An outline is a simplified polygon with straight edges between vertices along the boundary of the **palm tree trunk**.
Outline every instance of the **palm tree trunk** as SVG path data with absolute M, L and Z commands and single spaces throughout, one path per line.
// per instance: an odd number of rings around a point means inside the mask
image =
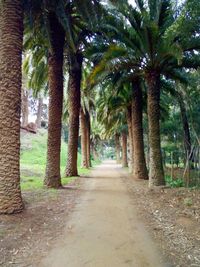
M 91 153 L 90 142 L 91 144 L 90 140 L 91 130 L 90 119 L 90 115 L 88 111 L 86 111 L 86 115 L 87 131 L 87 160 L 90 168 L 91 166 L 92 168 L 91 159 Z
M 28 91 L 22 88 L 22 103 L 21 107 L 22 119 L 22 127 L 24 127 L 28 125 L 28 118 L 29 114 L 28 103 Z
M 142 93 L 140 83 L 139 81 L 135 81 L 133 85 L 133 89 L 132 110 L 132 123 L 133 137 L 134 157 L 134 163 L 133 174 L 134 178 L 139 179 L 148 179 L 148 174 L 146 165 L 144 149 L 143 130 L 143 124 L 142 97 Z
M 43 103 L 43 98 L 41 97 L 39 97 L 38 102 L 37 114 L 36 121 L 37 128 L 41 128 L 41 119 L 42 115 Z
M 81 107 L 80 116 L 80 121 L 81 137 L 81 149 L 82 163 L 82 167 L 85 168 L 89 168 L 88 158 L 87 151 L 87 131 L 86 116 L 82 108 Z
M 148 87 L 147 94 L 147 105 L 148 115 L 149 137 L 150 155 L 149 170 L 150 168 L 149 175 L 149 185 L 151 186 L 156 185 L 154 186 L 164 185 L 165 183 L 164 177 L 164 173 L 162 161 L 161 147 L 160 132 L 160 78 L 159 74 L 155 71 L 154 73 L 153 71 L 148 73 L 147 72 L 146 79 Z
M 130 157 L 130 170 L 131 174 L 133 172 L 134 160 L 134 153 L 133 155 L 134 150 L 133 143 L 133 136 L 132 121 L 132 117 L 131 106 L 127 108 L 127 117 L 128 133 L 129 141 Z
M 77 176 L 78 174 L 77 164 L 78 146 L 79 124 L 80 101 L 80 89 L 81 81 L 82 63 L 82 59 L 83 61 L 82 55 L 77 53 L 76 55 L 70 54 L 69 57 L 70 62 L 69 65 L 70 66 L 69 71 L 68 94 L 69 108 L 69 125 L 68 148 L 68 152 L 66 168 L 66 176 Z
M 48 129 L 47 154 L 46 174 L 45 177 L 44 184 L 49 187 L 54 188 L 58 188 L 61 186 L 60 163 L 61 136 L 62 118 L 63 94 L 63 53 L 64 41 L 65 35 L 62 27 L 56 18 L 55 14 L 50 13 L 49 16 L 50 33 L 51 39 L 51 49 L 49 52 L 48 64 L 49 68 L 48 72 L 49 82 L 49 92 Z
M 91 140 L 91 149 L 93 157 L 95 161 L 99 159 L 98 153 L 93 142 Z
M 119 136 L 120 138 L 119 134 L 115 134 L 115 142 L 116 156 L 116 161 L 118 165 L 120 162 L 120 145 Z
M 20 130 L 21 96 L 21 82 L 22 78 L 21 71 L 22 49 L 23 37 L 23 8 L 21 0 L 4 0 L 0 8 L 0 86 L 0 117 L 1 121 L 0 130 L 0 206 L 0 214 L 9 214 L 22 211 L 23 207 L 20 186 Z
M 128 167 L 127 154 L 127 135 L 124 131 L 122 134 L 122 167 Z

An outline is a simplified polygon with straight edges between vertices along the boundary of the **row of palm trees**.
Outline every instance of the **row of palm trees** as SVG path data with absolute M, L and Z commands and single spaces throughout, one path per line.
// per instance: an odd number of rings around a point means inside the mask
M 60 165 L 60 144 L 63 107 L 63 73 L 68 72 L 68 108 L 69 120 L 68 157 L 65 176 L 74 176 L 78 174 L 77 167 L 77 160 L 79 125 L 79 116 L 81 111 L 81 120 L 83 132 L 87 141 L 85 148 L 84 167 L 90 166 L 90 115 L 81 104 L 81 82 L 83 74 L 84 61 L 89 62 L 91 73 L 86 81 L 90 86 L 107 83 L 108 90 L 116 89 L 117 96 L 121 96 L 123 104 L 116 107 L 117 112 L 122 106 L 125 111 L 120 120 L 126 120 L 128 126 L 122 127 L 124 149 L 127 141 L 126 136 L 129 131 L 129 143 L 131 147 L 131 161 L 134 177 L 148 179 L 144 153 L 143 130 L 142 123 L 143 107 L 142 103 L 146 92 L 147 98 L 147 109 L 149 128 L 150 162 L 149 180 L 151 185 L 160 185 L 164 183 L 164 178 L 160 142 L 160 103 L 161 81 L 168 79 L 181 79 L 185 67 L 195 67 L 199 65 L 193 52 L 199 49 L 199 43 L 197 37 L 198 26 L 195 19 L 196 13 L 195 0 L 188 0 L 179 15 L 175 16 L 170 0 L 136 0 L 136 7 L 129 5 L 127 1 L 117 0 L 108 6 L 102 5 L 97 0 L 73 1 L 61 0 L 57 1 L 39 0 L 35 1 L 5 0 L 0 2 L 0 94 L 0 115 L 1 119 L 0 134 L 0 213 L 8 213 L 19 212 L 24 208 L 20 190 L 20 173 L 19 169 L 20 147 L 20 139 L 21 73 L 23 42 L 24 36 L 24 49 L 34 55 L 38 66 L 44 66 L 44 70 L 48 69 L 47 75 L 40 75 L 40 79 L 47 76 L 49 95 L 49 117 L 47 163 L 45 179 L 44 183 L 49 187 L 57 188 L 61 186 Z M 117 125 L 118 118 L 113 122 L 107 120 L 107 124 L 112 123 Z M 124 151 L 124 161 L 127 166 L 126 152 Z M 47 62 L 47 69 L 44 63 Z M 84 122 L 86 126 L 84 131 Z M 116 130 L 116 138 L 118 134 Z
M 149 179 L 150 185 L 161 185 L 165 184 L 161 150 L 160 127 L 160 96 L 164 87 L 163 84 L 173 81 L 185 82 L 187 75 L 186 69 L 192 68 L 196 68 L 200 65 L 196 55 L 200 49 L 199 37 L 199 30 L 200 26 L 196 16 L 200 17 L 195 6 L 200 4 L 196 1 L 188 0 L 183 8 L 179 11 L 179 15 L 175 14 L 171 0 L 163 1 L 137 1 L 136 9 L 125 1 L 118 1 L 112 1 L 110 13 L 115 14 L 107 17 L 107 21 L 109 36 L 109 40 L 101 45 L 101 56 L 99 51 L 95 46 L 93 57 L 97 59 L 97 63 L 90 77 L 91 83 L 94 85 L 103 79 L 113 84 L 111 85 L 122 92 L 124 85 L 128 84 L 132 93 L 130 100 L 125 102 L 127 117 L 127 124 L 131 127 L 129 138 L 132 132 L 131 149 L 133 152 L 133 174 L 135 178 Z M 148 127 L 148 138 L 150 150 L 149 161 L 149 175 L 148 175 L 145 161 L 144 150 L 142 118 L 142 99 L 145 98 L 147 103 Z
M 22 65 L 23 37 L 24 37 L 24 49 L 31 53 L 32 50 L 39 67 L 41 62 L 45 62 L 42 58 L 47 57 L 48 73 L 49 111 L 48 147 L 46 171 L 44 183 L 48 186 L 57 188 L 61 186 L 60 162 L 61 127 L 63 104 L 63 75 L 64 67 L 68 69 L 69 77 L 68 95 L 69 101 L 69 128 L 68 159 L 66 169 L 66 175 L 77 175 L 77 159 L 79 120 L 80 102 L 80 91 L 82 68 L 83 54 L 82 56 L 83 42 L 89 33 L 85 31 L 86 24 L 77 13 L 80 5 L 79 1 L 44 1 L 40 0 L 36 1 L 5 0 L 0 2 L 0 40 L 1 81 L 0 88 L 0 112 L 1 116 L 0 139 L 1 150 L 0 155 L 0 213 L 9 213 L 20 212 L 23 208 L 23 203 L 20 188 L 20 133 L 21 87 L 22 73 L 21 69 Z M 94 2 L 88 1 L 92 11 Z

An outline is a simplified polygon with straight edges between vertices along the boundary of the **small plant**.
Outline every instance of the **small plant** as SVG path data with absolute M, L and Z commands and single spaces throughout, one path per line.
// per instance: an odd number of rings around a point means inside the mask
M 193 202 L 191 198 L 185 198 L 184 200 L 184 204 L 187 206 L 192 206 Z
M 166 176 L 165 177 L 166 184 L 173 188 L 183 187 L 184 185 L 184 184 L 183 180 L 179 178 L 177 179 L 172 179 L 171 176 L 168 175 Z

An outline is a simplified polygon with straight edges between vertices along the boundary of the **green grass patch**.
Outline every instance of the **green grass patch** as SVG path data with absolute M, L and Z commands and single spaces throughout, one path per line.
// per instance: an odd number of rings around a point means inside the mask
M 184 184 L 183 180 L 179 178 L 177 179 L 172 179 L 171 176 L 167 175 L 165 177 L 165 181 L 167 185 L 173 188 L 183 187 L 184 185 Z
M 36 135 L 32 134 L 26 134 L 21 136 L 21 155 L 20 159 L 21 169 L 21 190 L 35 190 L 43 188 L 43 181 L 45 174 L 46 163 L 47 141 L 47 130 L 41 129 Z M 67 144 L 62 140 L 61 147 L 61 175 L 64 176 L 65 169 L 66 165 L 67 155 Z M 81 168 L 81 155 L 82 154 L 78 153 L 78 173 L 81 175 L 87 175 L 90 173 L 90 169 Z M 64 186 L 76 178 L 74 177 L 63 177 L 62 179 L 62 183 Z M 96 161 L 92 160 L 92 167 L 100 163 L 100 161 Z
M 33 176 L 29 177 L 31 176 L 26 177 L 28 176 L 23 176 L 21 179 L 21 189 L 24 190 L 33 190 L 42 189 L 43 187 L 43 182 L 42 178 L 40 178 Z

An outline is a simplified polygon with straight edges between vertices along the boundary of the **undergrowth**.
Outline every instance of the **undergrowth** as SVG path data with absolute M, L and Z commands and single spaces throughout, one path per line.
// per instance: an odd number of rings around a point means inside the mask
M 21 186 L 22 190 L 35 190 L 43 188 L 43 181 L 45 173 L 46 163 L 47 139 L 47 130 L 42 129 L 36 134 L 29 134 L 29 133 L 21 135 L 21 155 L 20 159 L 21 171 Z M 63 176 L 62 180 L 62 184 L 65 185 L 72 181 L 77 177 L 64 177 L 64 173 L 66 164 L 67 152 L 67 144 L 62 140 L 61 149 L 61 175 Z M 78 171 L 80 175 L 85 175 L 89 174 L 90 170 L 81 168 L 81 155 L 82 154 L 78 153 Z M 100 163 L 92 161 L 92 166 Z
M 184 184 L 183 180 L 179 178 L 177 179 L 172 179 L 171 176 L 167 175 L 165 177 L 166 184 L 173 188 L 183 187 L 184 185 Z

